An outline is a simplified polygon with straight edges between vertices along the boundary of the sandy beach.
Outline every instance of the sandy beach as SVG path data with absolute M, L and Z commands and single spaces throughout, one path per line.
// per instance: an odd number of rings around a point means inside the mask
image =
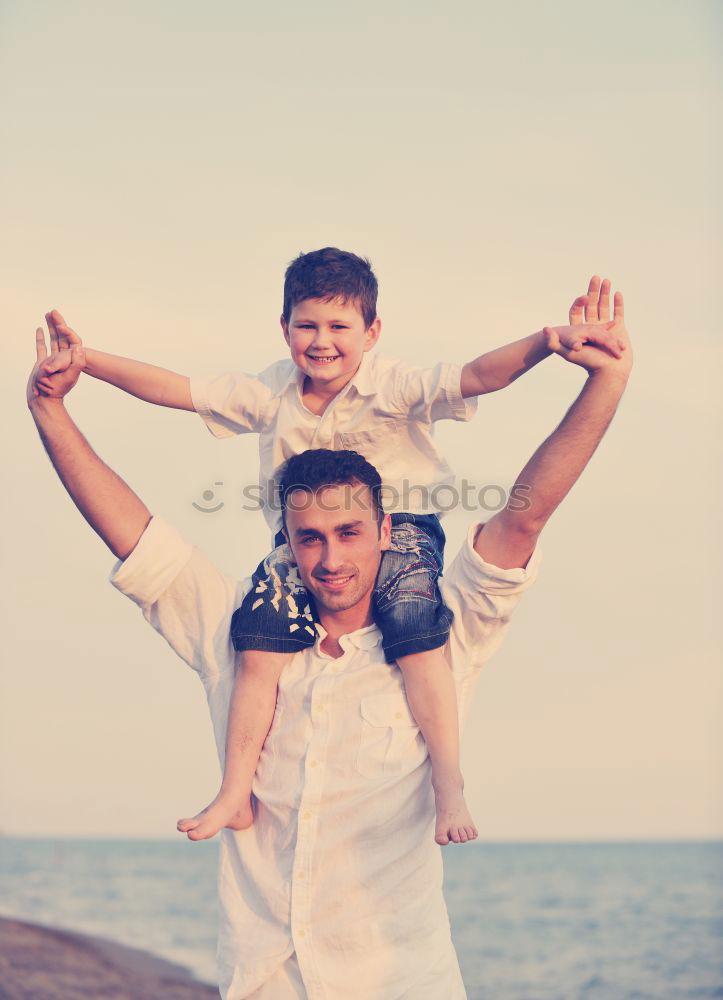
M 220 996 L 216 988 L 194 980 L 186 969 L 144 952 L 95 937 L 43 927 L 7 918 L 0 918 L 0 999 L 5 1000 L 73 1000 L 83 998 L 118 1000 L 211 1000 Z

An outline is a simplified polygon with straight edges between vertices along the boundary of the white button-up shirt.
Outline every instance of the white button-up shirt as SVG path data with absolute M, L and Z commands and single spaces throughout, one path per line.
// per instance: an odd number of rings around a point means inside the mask
M 463 399 L 460 389 L 461 367 L 443 362 L 431 368 L 418 368 L 367 351 L 356 373 L 320 416 L 305 407 L 302 396 L 304 375 L 291 359 L 281 360 L 257 375 L 231 373 L 190 379 L 193 404 L 211 432 L 218 437 L 251 432 L 259 433 L 260 476 L 258 491 L 247 494 L 247 502 L 260 502 L 273 535 L 281 529 L 281 515 L 273 503 L 275 475 L 284 461 L 310 448 L 348 449 L 358 451 L 377 467 L 384 487 L 383 505 L 388 512 L 443 513 L 440 507 L 449 509 L 454 473 L 433 440 L 434 423 L 440 419 L 469 420 L 476 410 L 477 398 Z
M 442 858 L 433 836 L 435 813 L 427 748 L 407 704 L 400 669 L 385 662 L 379 629 L 373 625 L 340 638 L 343 656 L 332 659 L 316 645 L 297 654 L 281 674 L 274 718 L 259 760 L 253 786 L 257 801 L 254 826 L 244 831 L 222 831 L 220 857 L 219 982 L 222 996 L 230 1000 L 248 996 L 264 984 L 295 951 L 308 998 L 331 1000 L 415 1000 L 415 987 L 430 969 L 450 968 L 444 1000 L 464 998 L 442 890 Z M 146 619 L 200 676 L 206 692 L 220 760 L 224 757 L 225 734 L 235 655 L 229 636 L 231 618 L 249 587 L 222 573 L 166 523 L 154 517 L 131 555 L 114 569 L 111 582 L 140 606 Z M 500 644 L 514 606 L 537 572 L 539 553 L 533 554 L 526 569 L 500 569 L 484 562 L 473 549 L 475 525 L 441 582 L 444 600 L 455 616 L 446 653 L 455 678 L 462 720 L 480 669 Z

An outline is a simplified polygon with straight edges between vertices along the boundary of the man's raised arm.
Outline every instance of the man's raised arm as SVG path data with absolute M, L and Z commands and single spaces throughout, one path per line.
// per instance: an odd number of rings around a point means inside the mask
M 48 397 L 35 384 L 39 368 L 48 355 L 43 330 L 39 328 L 36 332 L 37 362 L 30 375 L 27 387 L 27 402 L 48 455 L 69 495 L 85 519 L 118 558 L 125 559 L 135 547 L 151 518 L 150 512 L 128 485 L 96 455 L 69 415 L 64 404 L 64 396 L 74 387 L 85 364 L 82 346 L 73 349 L 70 366 L 50 377 L 55 389 L 62 394 L 57 397 Z
M 551 515 L 581 475 L 610 423 L 625 389 L 632 364 L 632 355 L 628 335 L 624 327 L 623 296 L 616 292 L 614 300 L 614 321 L 610 323 L 609 286 L 604 282 L 599 293 L 576 299 L 570 311 L 570 327 L 579 326 L 584 333 L 585 325 L 605 324 L 625 346 L 620 358 L 600 347 L 588 346 L 570 350 L 562 346 L 558 331 L 554 328 L 545 328 L 548 346 L 568 361 L 586 369 L 588 377 L 580 393 L 557 428 L 538 448 L 517 477 L 506 507 L 491 518 L 478 533 L 474 547 L 483 560 L 504 569 L 526 566 L 541 532 Z

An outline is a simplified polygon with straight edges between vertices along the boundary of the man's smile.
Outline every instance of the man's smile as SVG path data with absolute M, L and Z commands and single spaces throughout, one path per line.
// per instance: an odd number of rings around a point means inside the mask
M 332 577 L 316 577 L 320 584 L 330 590 L 340 590 L 349 582 L 354 578 L 354 574 L 349 575 Z

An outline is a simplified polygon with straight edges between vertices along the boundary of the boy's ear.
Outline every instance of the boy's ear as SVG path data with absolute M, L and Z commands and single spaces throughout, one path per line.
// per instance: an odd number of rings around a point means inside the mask
M 280 317 L 280 323 L 286 343 L 289 344 L 289 333 L 288 324 L 283 314 Z
M 379 338 L 381 331 L 381 319 L 377 316 L 366 332 L 364 351 L 368 351 L 375 345 Z

